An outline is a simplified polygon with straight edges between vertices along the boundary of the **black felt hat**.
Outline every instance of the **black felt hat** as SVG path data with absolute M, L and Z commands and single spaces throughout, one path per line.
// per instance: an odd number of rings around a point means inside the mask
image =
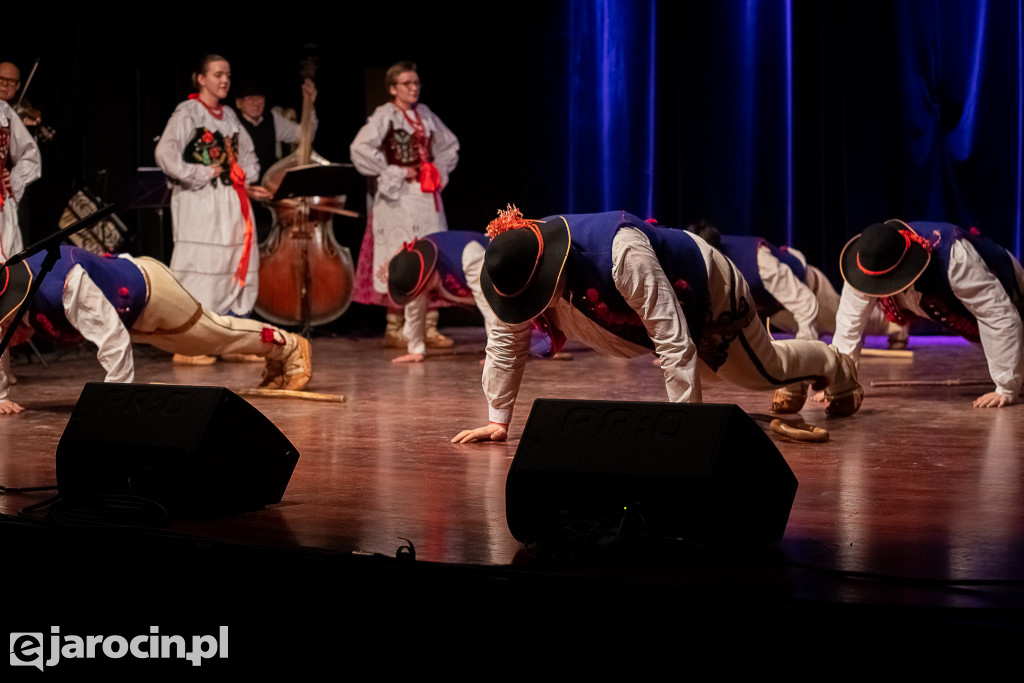
M 241 98 L 251 96 L 266 96 L 267 90 L 262 81 L 250 75 L 241 79 L 237 79 L 233 85 L 231 92 L 231 96 L 235 98 Z
M 916 234 L 910 226 L 900 220 L 892 219 L 887 221 L 870 225 L 860 234 L 852 238 L 845 246 L 840 257 L 840 267 L 843 278 L 853 289 L 871 296 L 890 296 L 905 290 L 921 276 L 930 261 L 930 249 L 925 240 Z
M 434 272 L 437 258 L 437 246 L 428 239 L 419 238 L 412 243 L 404 244 L 402 250 L 391 259 L 388 266 L 388 295 L 396 305 L 403 306 L 420 294 Z
M 8 325 L 10 319 L 26 297 L 33 279 L 32 273 L 26 261 L 22 261 L 8 268 L 6 265 L 0 266 L 0 325 Z
M 496 316 L 505 323 L 516 324 L 528 321 L 543 312 L 551 301 L 566 260 L 571 242 L 569 227 L 565 219 L 559 216 L 545 221 L 521 221 L 521 226 L 506 230 L 495 235 L 486 249 L 481 277 L 481 284 L 484 295 Z

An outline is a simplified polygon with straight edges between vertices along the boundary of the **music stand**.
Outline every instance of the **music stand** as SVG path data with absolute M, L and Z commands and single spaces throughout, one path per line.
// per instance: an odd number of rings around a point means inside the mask
M 166 176 L 159 167 L 138 167 L 125 195 L 124 208 L 137 211 L 138 234 L 137 238 L 139 251 L 144 254 L 152 255 L 162 262 L 167 263 L 167 232 L 165 228 L 165 211 L 170 205 L 172 190 Z M 148 210 L 153 211 L 156 217 L 156 236 L 143 243 L 147 233 L 143 228 L 141 213 Z
M 316 163 L 289 169 L 284 175 L 271 201 L 277 201 L 307 197 L 333 197 L 344 194 L 345 179 L 352 165 L 338 164 L 321 165 Z

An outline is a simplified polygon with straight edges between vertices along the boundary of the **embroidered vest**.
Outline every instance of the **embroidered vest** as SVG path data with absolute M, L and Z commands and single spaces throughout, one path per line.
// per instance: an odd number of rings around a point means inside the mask
M 942 327 L 971 341 L 980 342 L 977 319 L 954 294 L 948 278 L 951 249 L 955 241 L 965 239 L 970 242 L 991 272 L 995 275 L 1018 312 L 1024 317 L 1024 295 L 1017 285 L 1012 262 L 1007 252 L 997 244 L 981 235 L 976 229 L 966 230 L 948 223 L 914 222 L 908 224 L 919 234 L 932 244 L 932 258 L 924 272 L 912 286 L 921 294 L 920 306 L 932 320 Z M 882 307 L 890 321 L 904 323 L 916 316 L 899 308 L 894 297 L 882 297 Z
M 58 341 L 67 342 L 77 342 L 82 338 L 65 316 L 62 299 L 66 279 L 73 265 L 81 265 L 92 280 L 114 307 L 126 328 L 130 329 L 141 313 L 148 301 L 149 292 L 145 278 L 140 270 L 131 261 L 110 256 L 100 256 L 76 247 L 61 246 L 61 257 L 46 276 L 30 307 L 29 320 L 36 331 Z M 26 260 L 34 276 L 37 276 L 46 252 L 39 252 Z
M 428 133 L 422 136 L 402 129 L 396 129 L 391 122 L 382 143 L 382 150 L 389 164 L 400 166 L 415 166 L 419 164 L 433 161 L 431 147 L 432 135 Z
M 489 238 L 484 234 L 468 231 L 447 231 L 432 234 L 425 237 L 437 246 L 437 258 L 435 267 L 440 276 L 442 286 L 449 297 L 471 304 L 475 303 L 463 269 L 462 257 L 466 248 L 470 243 L 475 242 L 486 248 Z
M 630 342 L 653 349 L 653 344 L 637 312 L 630 308 L 615 286 L 612 276 L 612 241 L 622 227 L 636 227 L 647 236 L 661 265 L 674 289 L 695 344 L 699 344 L 705 324 L 709 305 L 707 269 L 699 247 L 689 234 L 684 231 L 661 227 L 652 227 L 639 218 L 624 212 L 563 216 L 569 225 L 571 246 L 566 265 L 568 277 L 567 286 L 573 306 L 601 327 Z
M 759 237 L 749 236 L 729 236 L 723 235 L 721 239 L 722 243 L 722 251 L 737 267 L 749 285 L 759 316 L 763 318 L 775 314 L 784 308 L 766 289 L 761 278 L 757 260 L 757 252 L 761 246 L 767 247 L 772 255 L 793 271 L 795 276 L 802 282 L 806 282 L 806 268 L 800 260 L 788 252 L 785 247 L 780 248 Z

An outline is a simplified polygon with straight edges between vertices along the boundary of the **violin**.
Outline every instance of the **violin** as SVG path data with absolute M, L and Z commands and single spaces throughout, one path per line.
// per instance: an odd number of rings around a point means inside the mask
M 41 123 L 42 115 L 40 110 L 32 107 L 31 103 L 27 100 L 22 99 L 13 108 L 28 130 L 38 142 L 48 142 L 52 140 L 56 133 L 55 129 L 45 125 Z
M 55 129 L 42 124 L 42 114 L 40 110 L 33 107 L 25 97 L 27 90 L 33 79 L 39 64 L 39 59 L 37 58 L 16 103 L 13 105 L 13 109 L 33 136 L 39 142 L 48 142 L 52 140 L 56 133 Z

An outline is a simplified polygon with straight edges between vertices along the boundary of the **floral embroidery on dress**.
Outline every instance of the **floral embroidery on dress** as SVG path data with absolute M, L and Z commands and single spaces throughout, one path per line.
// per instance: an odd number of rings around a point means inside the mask
M 223 185 L 232 185 L 230 174 L 231 164 L 237 157 L 237 133 L 231 136 L 225 136 L 218 131 L 212 131 L 204 127 L 197 127 L 192 139 L 185 147 L 183 153 L 183 159 L 189 163 L 207 166 L 220 166 L 222 170 L 218 178 Z

